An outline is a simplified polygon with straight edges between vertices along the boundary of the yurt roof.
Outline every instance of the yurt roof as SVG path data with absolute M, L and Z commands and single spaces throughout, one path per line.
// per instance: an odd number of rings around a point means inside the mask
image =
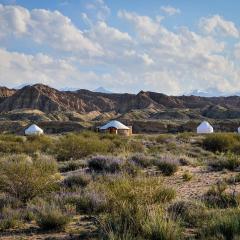
M 209 122 L 205 121 L 203 121 L 198 127 L 198 128 L 205 127 L 212 127 Z
M 101 127 L 100 126 L 100 130 L 105 130 L 109 128 L 114 128 L 118 129 L 129 130 L 129 127 L 126 126 L 120 122 L 116 120 L 115 120 L 108 122 L 108 123 Z
M 30 132 L 43 132 L 43 130 L 35 124 L 32 124 L 32 125 L 28 127 L 25 131 Z

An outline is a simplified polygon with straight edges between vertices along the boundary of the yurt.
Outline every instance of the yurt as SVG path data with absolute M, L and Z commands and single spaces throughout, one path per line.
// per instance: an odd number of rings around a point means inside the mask
M 238 133 L 240 133 L 240 127 L 238 127 Z
M 132 134 L 132 128 L 127 126 L 126 126 L 120 122 L 116 120 L 112 120 L 114 121 L 111 121 L 104 125 L 99 128 L 99 131 L 105 133 L 117 134 L 122 135 L 128 136 Z
M 25 130 L 25 135 L 40 135 L 44 133 L 42 129 L 35 124 L 33 124 Z
M 213 133 L 213 131 L 214 131 L 212 126 L 211 126 L 209 122 L 205 121 L 203 121 L 197 128 L 197 133 L 200 134 L 204 134 Z

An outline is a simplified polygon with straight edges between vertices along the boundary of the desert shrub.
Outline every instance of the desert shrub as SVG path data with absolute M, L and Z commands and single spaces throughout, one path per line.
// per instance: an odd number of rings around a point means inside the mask
M 228 153 L 229 154 L 222 155 L 216 159 L 213 160 L 208 163 L 209 166 L 214 170 L 220 171 L 224 169 L 227 169 L 232 171 L 239 167 L 240 165 L 240 157 L 234 154 Z
M 172 141 L 174 137 L 172 136 L 174 135 L 164 134 L 160 134 L 162 135 L 158 135 L 155 139 L 156 142 L 162 144 L 168 143 Z
M 17 199 L 6 194 L 1 194 L 0 197 L 0 212 L 6 207 L 10 207 L 15 209 L 21 206 L 21 202 Z
M 139 174 L 141 169 L 140 168 L 134 161 L 130 160 L 126 161 L 125 161 L 122 167 L 122 171 L 123 173 L 133 177 L 135 177 Z
M 1 231 L 12 228 L 18 226 L 21 222 L 21 217 L 19 211 L 17 210 L 12 209 L 8 207 L 4 207 L 6 208 L 3 208 L 0 214 L 0 229 Z
M 191 142 L 190 141 L 191 138 L 194 134 L 190 132 L 182 132 L 184 133 L 179 133 L 176 138 L 177 140 L 185 143 Z
M 161 184 L 161 180 L 159 178 L 151 177 L 138 177 L 134 178 L 127 176 L 123 176 L 110 180 L 105 180 L 105 182 L 101 182 L 98 187 L 101 191 L 105 192 L 108 199 L 109 203 L 108 207 L 112 210 L 116 208 L 118 204 L 127 203 L 134 206 L 139 205 L 149 205 L 159 203 L 163 203 L 167 201 L 171 201 L 175 196 L 175 191 L 170 188 L 166 188 Z
M 194 165 L 193 160 L 191 157 L 185 155 L 181 155 L 179 158 L 179 164 L 183 166 L 187 166 Z
M 175 191 L 163 187 L 159 178 L 144 178 L 146 177 L 136 178 L 122 177 L 111 181 L 100 184 L 100 188 L 105 190 L 108 201 L 106 212 L 107 213 L 103 219 L 100 219 L 101 227 L 104 231 L 104 234 L 108 237 L 114 235 L 121 239 L 125 236 L 135 236 L 136 239 L 162 239 L 172 239 L 168 236 L 173 236 L 175 229 L 177 231 L 177 224 L 173 224 L 170 228 L 172 222 L 167 218 L 163 214 L 161 205 L 172 200 L 175 196 Z M 159 210 L 155 209 L 159 205 Z M 158 213 L 158 214 L 153 216 L 152 215 Z M 154 219 L 156 215 L 157 219 Z
M 13 153 L 11 154 L 19 154 L 24 152 L 22 143 L 16 142 L 0 141 L 0 152 L 9 154 Z
M 176 189 L 163 187 L 157 192 L 155 197 L 157 202 L 165 203 L 169 202 L 175 198 L 176 196 L 176 191 L 174 190 Z
M 105 172 L 114 173 L 119 172 L 122 168 L 124 164 L 125 161 L 122 159 L 117 157 L 103 156 L 94 156 L 96 157 L 92 157 L 88 162 L 88 166 L 90 170 L 98 172 Z
M 175 156 L 167 155 L 163 156 L 162 155 L 159 159 L 155 160 L 155 164 L 160 171 L 166 176 L 170 176 L 174 174 L 178 170 L 179 162 L 176 158 Z
M 182 229 L 178 223 L 171 220 L 168 216 L 163 214 L 163 209 L 156 207 L 152 209 L 147 209 L 142 206 L 138 206 L 135 214 L 131 216 L 131 219 L 129 219 L 131 212 L 128 207 L 127 209 L 123 206 L 111 214 L 107 214 L 105 217 L 100 220 L 100 227 L 104 237 L 107 239 L 131 239 L 135 240 L 142 239 L 146 239 L 153 240 L 158 239 L 169 240 L 182 239 Z
M 138 165 L 145 168 L 150 166 L 153 165 L 154 159 L 150 156 L 146 156 L 146 155 L 142 153 L 139 153 L 134 155 L 129 159 L 134 162 Z
M 176 151 L 177 149 L 177 144 L 174 142 L 170 142 L 166 144 L 166 150 L 170 152 L 172 151 Z
M 104 192 L 101 192 L 96 189 L 93 188 L 93 186 L 89 186 L 81 192 L 76 192 L 75 194 L 71 194 L 67 195 L 63 198 L 65 203 L 74 205 L 76 207 L 76 211 L 79 213 L 92 214 L 97 214 L 105 211 L 107 207 L 108 202 Z
M 185 171 L 182 176 L 184 181 L 190 181 L 191 180 L 193 176 L 189 171 Z
M 239 210 L 234 210 L 230 209 L 230 210 L 222 212 L 217 212 L 211 219 L 211 220 L 206 222 L 200 229 L 200 234 L 199 234 L 201 239 L 214 239 L 213 236 L 216 239 L 224 239 L 228 240 L 239 239 L 240 235 L 240 214 Z
M 226 181 L 228 184 L 236 184 L 240 182 L 240 173 L 237 174 L 237 175 L 229 177 Z
M 9 142 L 23 143 L 24 141 L 23 137 L 15 135 L 16 134 L 0 134 L 0 141 Z
M 27 141 L 24 142 L 24 147 L 23 145 L 24 151 L 24 152 L 28 154 L 32 154 L 39 151 L 40 152 L 46 153 L 50 153 L 53 151 L 54 145 L 55 144 L 54 139 L 48 136 L 44 135 L 37 135 L 35 136 L 29 136 L 27 137 Z
M 130 141 L 126 146 L 126 150 L 133 153 L 141 153 L 145 151 L 145 147 L 143 143 L 138 141 Z
M 67 187 L 71 188 L 76 187 L 85 187 L 89 184 L 91 180 L 91 176 L 86 174 L 74 174 L 76 175 L 72 175 L 64 179 L 64 180 L 63 184 Z
M 23 153 L 24 149 L 23 150 L 24 139 L 22 137 L 14 135 L 8 134 L 0 134 L 0 152 L 5 153 Z
M 103 140 L 107 140 L 105 139 L 113 141 L 117 140 L 121 140 L 125 137 L 115 134 L 105 133 L 101 133 L 99 136 L 100 139 Z
M 71 218 L 70 217 L 66 210 L 64 210 L 54 202 L 46 203 L 48 202 L 43 202 L 42 204 L 35 207 L 35 214 L 36 222 L 41 229 L 46 230 L 59 229 L 57 230 L 64 229 L 65 227 L 69 222 Z
M 239 144 L 239 139 L 233 134 L 221 133 L 217 133 L 219 134 L 211 134 L 206 136 L 202 143 L 204 149 L 214 152 L 226 152 L 232 149 L 235 144 Z
M 111 141 L 106 139 L 101 140 L 97 137 L 85 138 L 82 135 L 78 134 L 67 134 L 69 135 L 62 136 L 58 141 L 56 145 L 56 149 L 57 159 L 60 160 L 81 159 L 79 158 L 85 157 L 92 154 L 101 153 L 107 153 L 112 145 Z
M 162 209 L 154 209 L 154 211 L 149 211 L 147 215 L 147 219 L 143 222 L 142 228 L 144 239 L 154 240 L 158 239 L 169 240 L 179 239 L 179 240 L 183 238 L 182 229 L 177 221 L 173 221 L 170 217 L 163 213 Z
M 12 155 L 0 159 L 0 190 L 10 195 L 11 196 L 21 200 L 21 201 L 26 202 L 36 196 L 52 191 L 56 186 L 56 181 L 59 179 L 57 174 L 57 166 L 55 161 L 51 158 L 44 156 L 35 159 L 28 157 L 25 155 Z
M 235 154 L 240 155 L 240 140 L 239 142 L 234 144 L 231 149 L 231 151 Z
M 201 226 L 201 225 L 208 217 L 208 213 L 206 208 L 203 204 L 195 202 L 185 201 L 178 201 L 169 206 L 168 209 L 169 214 L 175 219 L 177 219 L 181 220 L 184 225 L 188 227 L 196 227 Z
M 87 165 L 85 161 L 81 161 L 77 160 L 79 161 L 72 161 L 62 162 L 58 164 L 59 167 L 58 168 L 60 172 L 66 172 L 73 171 L 86 167 Z
M 207 206 L 212 207 L 224 208 L 233 207 L 237 207 L 239 203 L 239 197 L 235 192 L 231 193 L 226 192 L 227 185 L 225 183 L 219 182 L 217 184 L 211 187 L 203 197 L 203 199 Z

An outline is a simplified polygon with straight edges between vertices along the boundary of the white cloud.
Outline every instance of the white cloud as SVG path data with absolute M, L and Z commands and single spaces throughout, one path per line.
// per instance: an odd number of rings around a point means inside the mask
M 73 51 L 86 52 L 92 55 L 98 55 L 102 54 L 101 48 L 98 44 L 93 42 L 86 37 L 82 31 L 75 27 L 69 18 L 63 15 L 58 11 L 52 11 L 41 9 L 34 9 L 30 11 L 22 7 L 16 6 L 6 6 L 0 5 L 0 37 L 8 37 L 14 35 L 17 37 L 24 37 L 29 38 L 41 45 L 47 45 L 53 48 L 64 51 Z
M 107 19 L 111 13 L 111 11 L 109 7 L 105 4 L 104 0 L 90 0 L 86 7 L 89 11 L 89 14 L 91 14 L 91 17 L 96 19 L 97 20 L 103 21 Z
M 180 14 L 181 13 L 180 9 L 175 8 L 171 6 L 162 6 L 161 9 L 163 12 L 170 16 L 177 15 L 175 14 Z
M 152 20 L 150 17 L 146 16 L 141 16 L 133 12 L 129 12 L 124 10 L 120 10 L 117 15 L 121 18 L 125 19 L 130 22 L 134 24 L 137 30 L 141 35 L 142 37 L 146 37 L 150 35 L 152 35 L 151 36 L 156 34 L 158 30 L 158 22 Z
M 233 53 L 234 57 L 238 60 L 240 60 L 240 43 L 236 43 L 234 47 L 234 49 Z
M 108 26 L 106 22 L 100 21 L 93 27 L 93 29 L 89 31 L 95 34 L 95 39 L 96 40 L 102 37 L 108 42 L 111 41 L 119 41 L 128 42 L 132 41 L 132 39 L 130 35 L 126 32 L 122 32 L 116 28 L 115 28 Z
M 92 16 L 90 11 L 97 12 L 96 3 L 107 7 L 103 1 L 99 0 L 94 2 L 90 2 L 87 11 L 81 15 L 86 24 L 86 28 L 83 32 L 67 17 L 58 11 L 52 11 L 40 9 L 29 10 L 18 6 L 0 6 L 0 84 L 4 85 L 10 83 L 14 86 L 24 83 L 33 83 L 40 82 L 60 88 L 67 86 L 94 89 L 100 85 L 118 92 L 128 92 L 142 89 L 162 92 L 170 94 L 178 94 L 195 89 L 205 89 L 211 87 L 230 92 L 240 88 L 240 68 L 239 64 L 240 54 L 240 43 L 229 47 L 229 42 L 219 36 L 215 37 L 216 33 L 237 37 L 238 33 L 237 28 L 234 24 L 221 18 L 207 19 L 201 20 L 201 28 L 206 33 L 191 31 L 187 26 L 171 30 L 165 26 L 161 16 L 152 17 L 139 15 L 135 12 L 130 12 L 123 10 L 118 12 L 119 20 L 131 27 L 131 31 L 127 32 L 120 24 L 121 29 L 109 23 L 106 18 Z M 13 52 L 4 48 L 4 42 L 1 38 L 9 39 L 15 43 L 19 41 L 34 42 L 35 54 L 29 54 L 18 52 Z M 41 53 L 44 48 L 45 54 Z
M 79 70 L 77 66 L 69 59 L 65 59 L 53 58 L 47 55 L 40 53 L 33 55 L 26 54 L 15 52 L 10 52 L 0 47 L 0 85 L 4 86 L 15 87 L 19 85 L 27 83 L 30 84 L 41 83 L 49 85 L 58 88 L 62 88 L 68 86 L 93 89 L 97 85 L 102 77 L 97 75 L 92 71 L 83 71 Z
M 154 60 L 147 54 L 145 53 L 141 55 L 140 56 L 145 64 L 148 65 L 154 64 Z
M 207 18 L 202 18 L 200 21 L 199 25 L 200 27 L 205 33 L 210 34 L 220 34 L 224 36 L 228 36 L 238 38 L 239 36 L 239 30 L 238 30 L 233 22 L 225 20 L 225 19 L 218 15 L 214 15 L 214 16 Z

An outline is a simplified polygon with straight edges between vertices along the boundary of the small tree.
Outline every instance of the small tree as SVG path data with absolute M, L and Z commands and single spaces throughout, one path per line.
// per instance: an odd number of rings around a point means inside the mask
M 19 199 L 25 203 L 35 197 L 51 191 L 56 187 L 56 184 L 59 179 L 60 175 L 57 174 L 57 165 L 55 161 L 51 157 L 43 156 L 33 159 L 25 155 L 13 155 L 4 158 L 0 160 L 0 191 L 4 192 L 10 195 Z

